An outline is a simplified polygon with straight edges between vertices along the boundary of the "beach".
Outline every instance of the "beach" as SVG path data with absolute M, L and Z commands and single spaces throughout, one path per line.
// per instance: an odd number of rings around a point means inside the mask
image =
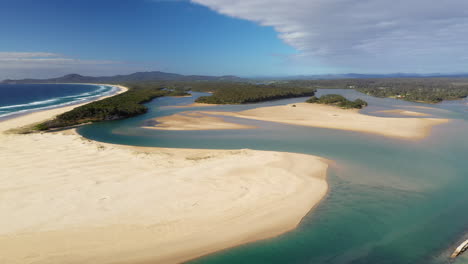
M 0 263 L 48 263 L 178 263 L 234 246 L 277 236 L 295 228 L 304 216 L 322 200 L 328 189 L 326 174 L 329 161 L 315 156 L 282 152 L 243 150 L 208 150 L 153 148 L 122 146 L 94 142 L 81 137 L 72 130 L 50 133 L 37 133 L 21 135 L 7 132 L 52 118 L 77 106 L 76 105 L 33 113 L 0 122 L 0 180 L 2 187 L 0 191 L 0 213 L 5 216 L 0 221 Z
M 393 110 L 386 110 L 376 111 L 375 113 L 393 114 L 403 116 L 431 116 L 428 114 L 419 112 L 411 111 L 400 109 L 395 109 Z
M 168 107 L 175 108 L 179 108 L 196 107 L 211 107 L 216 106 L 215 104 L 199 103 L 193 102 L 195 103 L 193 103 L 186 105 L 181 105 L 167 106 Z
M 305 103 L 256 108 L 239 112 L 225 112 L 201 111 L 198 113 L 221 116 L 230 116 L 239 118 L 250 119 L 296 125 L 334 129 L 359 132 L 375 134 L 390 137 L 402 139 L 415 140 L 422 139 L 428 136 L 434 126 L 446 123 L 450 121 L 449 119 L 433 118 L 401 118 L 379 117 L 361 114 L 357 109 L 343 109 L 333 106 Z
M 250 126 L 246 125 L 238 124 L 232 122 L 228 122 L 219 117 L 209 116 L 208 115 L 196 112 L 184 112 L 186 113 L 177 114 L 169 116 L 162 117 L 150 120 L 148 120 L 143 128 L 162 130 L 214 130 L 237 129 L 252 129 L 256 127 Z

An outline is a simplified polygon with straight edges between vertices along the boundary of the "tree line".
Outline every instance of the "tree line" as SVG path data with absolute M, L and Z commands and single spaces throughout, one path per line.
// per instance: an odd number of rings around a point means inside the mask
M 62 114 L 51 120 L 38 124 L 35 128 L 38 130 L 46 130 L 73 126 L 85 123 L 103 121 L 122 119 L 131 117 L 146 113 L 148 109 L 144 104 L 158 97 L 167 96 L 173 96 L 188 95 L 186 91 L 171 89 L 166 89 L 158 83 L 153 84 L 149 83 L 139 83 L 135 84 L 126 84 L 129 90 L 121 94 L 98 101 L 92 102 L 78 107 L 72 110 Z
M 39 131 L 68 127 L 91 122 L 107 121 L 128 118 L 146 113 L 148 109 L 144 104 L 158 97 L 167 96 L 180 96 L 189 95 L 188 91 L 212 92 L 212 95 L 198 98 L 197 102 L 216 104 L 237 104 L 258 102 L 277 99 L 314 95 L 315 90 L 306 88 L 285 88 L 269 85 L 259 85 L 248 83 L 218 82 L 135 82 L 123 84 L 130 89 L 121 94 L 98 101 L 89 103 L 62 114 L 51 120 L 39 124 L 34 128 Z
M 324 95 L 318 98 L 318 97 L 313 96 L 306 101 L 308 103 L 316 103 L 320 104 L 333 105 L 346 109 L 360 109 L 368 105 L 369 104 L 365 101 L 361 99 L 357 99 L 353 101 L 349 100 L 342 96 L 337 94 L 327 94 L 329 95 Z
M 456 100 L 468 97 L 468 78 L 375 78 L 373 79 L 346 79 L 324 80 L 304 80 L 282 81 L 280 82 L 286 85 L 304 87 L 309 87 L 317 89 L 353 89 L 372 96 L 379 97 L 390 97 L 414 102 L 437 103 L 446 100 Z
M 463 98 L 468 96 L 468 79 L 460 78 L 384 78 L 382 79 L 352 79 L 275 81 L 261 82 L 257 81 L 243 82 L 193 81 L 180 81 L 132 82 L 123 84 L 130 89 L 126 92 L 109 98 L 84 105 L 58 116 L 54 119 L 37 125 L 35 129 L 44 130 L 72 126 L 85 123 L 127 118 L 146 113 L 148 109 L 143 104 L 161 96 L 180 96 L 187 95 L 188 91 L 209 92 L 213 95 L 198 98 L 195 102 L 214 104 L 236 104 L 253 103 L 271 100 L 315 95 L 316 89 L 355 89 L 366 94 L 378 97 L 391 97 L 420 102 L 435 103 L 445 100 L 451 100 Z M 317 97 L 313 97 L 307 101 L 314 103 L 335 104 L 344 108 L 360 108 L 368 104 L 363 100 L 350 101 L 337 95 Z
M 233 83 L 209 83 L 201 85 L 196 85 L 191 87 L 192 91 L 211 92 L 213 95 L 200 97 L 195 101 L 199 103 L 218 104 L 237 104 L 254 103 L 273 100 L 297 97 L 310 96 L 314 95 L 316 90 L 311 88 L 305 88 L 281 86 L 272 84 Z

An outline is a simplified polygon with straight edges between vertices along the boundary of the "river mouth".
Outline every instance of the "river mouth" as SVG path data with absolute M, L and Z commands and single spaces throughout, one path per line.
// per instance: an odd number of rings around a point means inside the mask
M 245 148 L 303 153 L 321 156 L 336 161 L 329 173 L 330 192 L 318 208 L 305 217 L 297 229 L 277 238 L 250 244 L 227 250 L 195 260 L 190 263 L 367 263 L 371 264 L 380 263 L 445 263 L 455 248 L 450 248 L 468 231 L 468 195 L 466 188 L 468 181 L 468 142 L 466 138 L 468 114 L 463 103 L 452 102 L 438 105 L 427 105 L 389 99 L 373 98 L 351 90 L 319 90 L 318 95 L 329 93 L 339 93 L 350 99 L 361 98 L 369 102 L 369 106 L 360 112 L 374 116 L 376 111 L 401 109 L 426 113 L 430 117 L 454 119 L 451 123 L 434 128 L 430 136 L 422 140 L 407 141 L 360 133 L 327 129 L 284 125 L 275 123 L 233 119 L 232 121 L 259 127 L 253 130 L 197 131 L 161 131 L 140 128 L 145 120 L 189 110 L 218 111 L 238 111 L 258 107 L 303 102 L 306 98 L 289 99 L 251 105 L 176 108 L 171 105 L 191 104 L 195 98 L 204 94 L 195 92 L 193 97 L 179 98 L 159 98 L 148 104 L 150 111 L 145 115 L 125 120 L 99 123 L 80 128 L 79 133 L 87 138 L 110 143 L 145 146 L 184 148 L 240 149 Z M 463 263 L 463 256 L 454 263 Z M 394 116 L 395 112 L 391 112 L 386 116 Z

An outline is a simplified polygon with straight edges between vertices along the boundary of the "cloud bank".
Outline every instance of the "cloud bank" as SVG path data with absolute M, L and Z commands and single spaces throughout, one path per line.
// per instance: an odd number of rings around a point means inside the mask
M 14 68 L 18 69 L 31 68 L 51 68 L 68 66 L 73 65 L 86 65 L 119 64 L 120 62 L 113 61 L 99 60 L 85 60 L 77 59 L 66 57 L 60 54 L 53 53 L 39 52 L 0 52 L 0 69 L 5 68 L 10 69 Z
M 101 75 L 112 75 L 118 73 L 127 73 L 139 70 L 145 70 L 144 65 L 136 65 L 131 63 L 118 61 L 106 60 L 91 60 L 79 59 L 55 53 L 41 52 L 0 52 L 0 81 L 4 79 L 39 78 L 44 78 L 57 77 L 61 75 L 72 73 L 77 73 L 96 76 Z
M 296 62 L 325 65 L 339 68 L 354 69 L 371 72 L 396 71 L 425 72 L 443 72 L 468 71 L 468 0 L 429 1 L 425 0 L 257 0 L 193 0 L 191 2 L 206 6 L 222 14 L 237 18 L 253 21 L 261 25 L 273 27 L 284 42 L 298 50 L 300 54 L 293 58 Z

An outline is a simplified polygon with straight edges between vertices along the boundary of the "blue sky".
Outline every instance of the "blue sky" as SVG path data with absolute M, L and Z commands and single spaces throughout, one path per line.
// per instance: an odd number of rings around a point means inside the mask
M 263 27 L 245 20 L 230 18 L 212 11 L 203 6 L 180 1 L 108 0 L 74 0 L 70 1 L 58 0 L 2 0 L 0 11 L 0 31 L 4 37 L 0 43 L 0 52 L 23 52 L 34 53 L 39 52 L 56 54 L 63 57 L 89 61 L 91 65 L 67 65 L 63 71 L 50 66 L 40 70 L 26 69 L 27 75 L 36 72 L 39 77 L 45 74 L 59 75 L 75 68 L 83 74 L 93 74 L 92 69 L 96 68 L 96 74 L 125 73 L 142 70 L 157 70 L 187 74 L 207 74 L 220 75 L 227 74 L 250 75 L 282 73 L 285 63 L 283 58 L 296 52 L 293 48 L 283 43 L 271 27 Z M 11 70 L 13 77 L 22 77 L 21 69 Z M 92 61 L 108 61 L 110 64 L 92 65 Z
M 260 76 L 357 72 L 367 73 L 400 72 L 468 72 L 468 55 L 465 51 L 468 41 L 467 33 L 468 25 L 468 1 L 456 0 L 428 4 L 423 0 L 391 1 L 383 0 L 368 1 L 346 0 L 195 0 L 189 1 L 145 0 L 2 0 L 0 4 L 0 78 L 51 77 L 73 72 L 90 75 L 105 75 L 155 70 L 188 74 Z

